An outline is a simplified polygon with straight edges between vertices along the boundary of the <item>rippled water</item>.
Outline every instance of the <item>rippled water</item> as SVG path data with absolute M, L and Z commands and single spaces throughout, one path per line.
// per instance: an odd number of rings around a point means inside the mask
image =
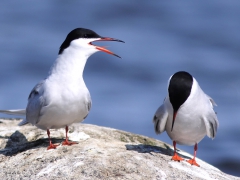
M 104 36 L 114 37 L 125 41 L 125 44 L 110 42 L 100 43 L 109 46 L 108 48 L 122 57 L 122 59 L 100 52 L 93 55 L 87 63 L 84 74 L 85 81 L 91 93 L 93 106 L 89 115 L 85 122 L 124 130 L 156 138 L 171 144 L 172 143 L 166 133 L 156 137 L 153 129 L 152 118 L 156 110 L 166 95 L 168 78 L 174 73 L 180 70 L 188 71 L 197 79 L 203 90 L 215 100 L 218 105 L 216 109 L 220 123 L 219 131 L 215 140 L 206 138 L 200 142 L 197 156 L 202 159 L 228 173 L 240 176 L 240 157 L 239 153 L 240 145 L 240 77 L 239 73 L 240 67 L 240 1 L 198 1 L 173 2 L 167 1 L 152 3 L 145 1 L 83 1 L 79 2 L 73 1 L 64 2 L 43 0 L 37 2 L 23 1 L 1 2 L 0 9 L 0 53 L 1 57 L 0 76 L 0 109 L 25 108 L 30 91 L 37 82 L 46 77 L 49 70 L 55 59 L 60 45 L 65 38 L 68 32 L 77 27 L 89 28 Z M 177 146 L 193 155 L 193 147 L 183 146 Z M 0 117 L 9 117 L 4 115 Z

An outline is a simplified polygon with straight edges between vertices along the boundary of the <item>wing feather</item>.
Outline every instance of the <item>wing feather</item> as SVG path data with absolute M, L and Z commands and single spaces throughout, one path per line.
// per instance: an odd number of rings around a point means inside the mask
M 157 110 L 153 118 L 154 127 L 156 135 L 157 134 L 159 134 L 165 131 L 165 128 L 168 117 L 168 113 L 164 104 L 162 104 Z
M 203 117 L 204 122 L 206 127 L 207 135 L 208 137 L 213 139 L 216 135 L 219 124 L 216 113 L 215 112 L 213 109 L 213 106 L 216 106 L 216 104 L 212 98 L 208 96 L 209 100 L 211 104 L 212 108 L 208 113 L 206 117 Z
M 43 96 L 44 88 L 43 86 L 45 81 L 44 79 L 43 81 L 39 82 L 32 90 L 29 96 L 28 101 L 27 107 L 26 110 L 26 120 L 32 124 L 34 125 L 38 123 L 40 115 L 40 114 L 42 107 L 46 105 L 46 101 Z

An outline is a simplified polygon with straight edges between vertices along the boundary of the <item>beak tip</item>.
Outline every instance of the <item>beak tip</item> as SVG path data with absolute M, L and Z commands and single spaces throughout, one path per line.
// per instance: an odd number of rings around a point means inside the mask
M 115 56 L 121 59 L 123 59 L 121 57 L 115 54 L 112 54 Z

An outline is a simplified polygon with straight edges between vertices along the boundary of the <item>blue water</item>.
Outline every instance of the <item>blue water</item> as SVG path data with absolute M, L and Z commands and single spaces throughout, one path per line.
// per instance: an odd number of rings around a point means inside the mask
M 26 108 L 27 98 L 30 91 L 37 82 L 47 76 L 48 72 L 56 57 L 60 45 L 71 30 L 77 27 L 89 28 L 101 35 L 117 38 L 125 41 L 125 44 L 113 42 L 105 42 L 100 45 L 107 45 L 109 49 L 122 57 L 122 60 L 102 52 L 97 53 L 90 57 L 84 72 L 85 81 L 91 93 L 93 104 L 91 111 L 85 122 L 119 129 L 136 133 L 159 139 L 168 143 L 173 144 L 165 132 L 159 136 L 155 135 L 152 122 L 152 117 L 166 95 L 168 78 L 174 73 L 180 70 L 188 71 L 196 78 L 204 91 L 213 98 L 218 105 L 215 109 L 219 119 L 220 125 L 216 139 L 212 140 L 206 137 L 199 144 L 197 156 L 207 162 L 230 174 L 240 176 L 240 73 L 240 1 L 235 0 L 230 2 L 221 0 L 209 1 L 160 1 L 153 3 L 146 1 L 72 1 L 43 1 L 5 1 L 0 4 L 0 98 L 0 109 Z M 177 146 L 181 149 L 193 154 L 193 146 Z M 0 117 L 10 117 L 4 115 Z

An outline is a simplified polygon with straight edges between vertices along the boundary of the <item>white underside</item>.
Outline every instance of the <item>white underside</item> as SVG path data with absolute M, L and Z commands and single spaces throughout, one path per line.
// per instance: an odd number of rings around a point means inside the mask
M 206 131 L 206 127 L 203 118 L 204 115 L 199 108 L 200 107 L 196 107 L 196 111 L 193 111 L 190 104 L 188 105 L 180 108 L 176 116 L 175 121 L 172 132 L 171 130 L 172 126 L 172 118 L 173 120 L 172 114 L 174 113 L 169 113 L 169 114 L 166 125 L 166 131 L 169 136 L 172 140 L 177 142 L 179 144 L 189 145 L 193 145 L 199 142 L 203 139 L 207 132 Z M 171 111 L 172 107 L 171 110 L 169 107 L 169 111 Z
M 51 93 L 47 95 L 50 100 L 49 104 L 46 106 L 42 107 L 39 118 L 38 123 L 34 125 L 38 127 L 38 128 L 45 129 L 56 129 L 71 125 L 72 123 L 81 122 L 85 119 L 84 118 L 88 115 L 88 103 L 90 99 L 86 98 L 91 96 L 89 94 L 87 88 L 81 89 L 79 89 L 79 92 L 72 92 L 70 93 L 64 90 L 60 91 L 53 91 L 51 92 L 56 92 L 52 94 Z M 60 93 L 56 93 L 57 92 L 61 92 L 61 95 Z M 77 88 L 76 86 L 75 91 Z
M 156 112 L 153 121 L 155 125 L 155 133 L 159 134 L 166 130 L 167 134 L 171 139 L 179 144 L 188 145 L 193 145 L 199 142 L 207 135 L 212 138 L 214 138 L 218 125 L 218 121 L 215 113 L 213 109 L 213 105 L 214 103 L 212 99 L 204 93 L 194 78 L 194 84 L 193 84 L 191 93 L 187 100 L 181 105 L 177 112 L 172 132 L 171 129 L 172 129 L 173 113 L 173 108 L 167 96 L 163 103 Z

